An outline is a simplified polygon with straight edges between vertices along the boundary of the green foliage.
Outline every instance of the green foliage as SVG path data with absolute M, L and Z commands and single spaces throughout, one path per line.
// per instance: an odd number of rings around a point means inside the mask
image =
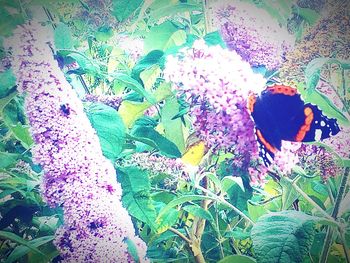
M 62 23 L 58 24 L 54 32 L 54 43 L 56 48 L 59 49 L 72 49 L 73 47 L 73 40 L 70 28 L 66 25 Z
M 119 22 L 123 22 L 137 10 L 143 2 L 143 0 L 135 0 L 131 1 L 125 0 L 113 0 L 113 8 L 112 13 L 116 18 Z
M 255 263 L 256 261 L 252 258 L 247 256 L 241 255 L 230 255 L 232 256 L 228 256 L 217 262 L 220 263 Z
M 189 105 L 173 91 L 171 84 L 164 81 L 163 74 L 166 56 L 177 55 L 182 48 L 191 47 L 196 39 L 203 39 L 208 46 L 217 45 L 226 48 L 219 31 L 207 32 L 205 19 L 212 19 L 210 12 L 205 12 L 205 1 L 181 0 L 166 1 L 160 0 L 142 1 L 113 0 L 110 9 L 100 9 L 85 1 L 48 1 L 36 0 L 30 2 L 2 0 L 0 11 L 0 60 L 9 54 L 3 47 L 3 42 L 12 32 L 14 28 L 36 14 L 44 5 L 48 12 L 41 21 L 48 26 L 55 25 L 54 40 L 56 55 L 64 74 L 76 90 L 101 95 L 121 95 L 122 101 L 117 110 L 100 103 L 85 103 L 86 113 L 99 138 L 104 155 L 118 166 L 117 179 L 122 187 L 122 202 L 132 217 L 136 231 L 148 246 L 147 254 L 152 262 L 195 262 L 194 255 L 201 251 L 206 262 L 235 263 L 272 262 L 318 262 L 321 251 L 326 245 L 324 241 L 327 226 L 336 234 L 330 244 L 329 262 L 344 262 L 341 237 L 336 232 L 343 229 L 348 221 L 350 197 L 348 190 L 338 205 L 333 203 L 340 186 L 340 178 L 332 178 L 325 182 L 320 179 L 320 171 L 310 173 L 302 164 L 294 167 L 289 179 L 283 176 L 272 179 L 268 177 L 264 188 L 250 187 L 250 178 L 246 169 L 237 168 L 235 154 L 208 149 L 200 157 L 200 166 L 186 165 L 182 175 L 178 171 L 171 175 L 157 171 L 156 166 L 164 165 L 156 163 L 147 170 L 135 163 L 130 166 L 129 159 L 139 152 L 163 158 L 171 158 L 173 162 L 188 161 L 187 152 L 191 149 L 193 128 L 189 114 Z M 61 209 L 47 208 L 40 196 L 40 167 L 33 164 L 30 152 L 33 143 L 23 107 L 23 99 L 16 92 L 16 80 L 10 68 L 0 72 L 0 237 L 1 241 L 0 256 L 4 262 L 43 262 L 54 261 L 59 254 L 52 242 L 56 230 L 63 222 Z M 341 125 L 350 125 L 347 113 L 349 78 L 341 79 L 343 83 L 333 86 L 345 104 L 339 110 L 329 98 L 316 89 L 318 83 L 326 77 L 325 69 L 335 65 L 347 76 L 350 61 L 338 59 L 336 54 L 332 54 L 332 58 L 316 58 L 304 67 L 306 87 L 300 90 L 305 100 L 319 106 L 327 116 L 336 118 Z M 290 2 L 244 0 L 264 9 L 284 27 L 292 14 L 297 14 L 302 20 L 297 29 L 297 42 L 302 38 L 302 34 L 321 17 L 319 13 L 307 8 L 299 8 Z M 143 39 L 144 49 L 132 54 L 122 45 L 123 39 Z M 140 261 L 135 244 L 129 239 L 125 239 L 130 254 L 136 262 Z M 339 207 L 338 219 L 334 220 L 327 215 L 335 206 Z M 25 171 L 19 171 L 17 167 L 23 160 L 31 167 Z M 265 67 L 252 69 L 266 76 L 278 72 L 267 72 Z M 338 158 L 337 164 L 342 167 L 349 167 L 349 160 Z M 350 246 L 350 236 L 349 231 L 344 234 L 345 243 Z M 156 113 L 149 116 L 144 115 L 154 109 Z M 201 243 L 197 246 L 196 242 L 199 235 Z M 77 67 L 69 68 L 73 62 Z M 324 217 L 310 216 L 316 214 Z
M 170 48 L 184 44 L 186 41 L 186 34 L 184 30 L 177 28 L 174 24 L 169 21 L 166 21 L 159 25 L 152 27 L 150 31 L 146 36 L 144 43 L 144 49 L 146 53 L 147 53 L 153 50 L 160 50 L 165 51 Z
M 115 80 L 117 80 L 123 83 L 129 88 L 135 91 L 147 99 L 151 104 L 155 104 L 156 102 L 156 100 L 153 95 L 147 92 L 144 88 L 138 81 L 126 74 L 121 73 L 117 73 L 115 76 Z
M 252 231 L 252 239 L 255 252 L 258 262 L 262 263 L 267 262 L 271 263 L 276 262 L 302 262 L 304 258 L 307 254 L 312 244 L 315 234 L 314 223 L 314 218 L 301 212 L 293 211 L 281 211 L 283 212 L 270 213 L 261 217 L 253 228 Z
M 118 168 L 117 170 L 118 180 L 121 184 L 123 190 L 122 199 L 123 205 L 127 208 L 129 213 L 136 218 L 141 221 L 146 223 L 154 232 L 157 228 L 156 221 L 156 211 L 151 199 L 150 194 L 150 183 L 147 171 L 143 171 L 136 167 L 130 167 Z
M 124 125 L 123 121 L 116 110 L 110 107 L 99 103 L 95 103 L 88 106 L 86 110 L 89 119 L 93 127 L 96 131 L 100 142 L 103 153 L 107 158 L 113 161 L 118 157 L 122 150 L 125 139 L 125 135 L 126 129 Z
M 11 69 L 10 69 L 3 72 L 0 72 L 0 80 L 1 78 L 0 87 L 0 99 L 4 98 L 4 97 L 8 96 L 11 91 L 13 87 L 16 83 L 16 79 Z
M 181 157 L 181 154 L 176 145 L 172 142 L 163 136 L 155 130 L 154 129 L 149 127 L 139 126 L 134 129 L 132 133 L 133 139 L 137 140 L 155 148 L 165 155 L 172 158 Z

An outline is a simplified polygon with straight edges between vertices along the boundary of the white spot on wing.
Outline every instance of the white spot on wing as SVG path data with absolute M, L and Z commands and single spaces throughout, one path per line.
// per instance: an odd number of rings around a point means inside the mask
M 322 130 L 318 129 L 316 129 L 315 132 L 315 139 L 316 141 L 320 141 L 321 139 L 322 134 Z
M 273 161 L 273 160 L 272 156 L 268 153 L 267 152 L 266 157 L 271 164 Z
M 323 120 L 320 122 L 321 127 L 324 127 L 326 124 Z

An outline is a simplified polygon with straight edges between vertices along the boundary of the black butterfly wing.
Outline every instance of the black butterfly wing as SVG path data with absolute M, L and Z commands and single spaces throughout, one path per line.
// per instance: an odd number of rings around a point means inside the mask
M 276 151 L 281 149 L 282 140 L 289 141 L 309 142 L 318 140 L 322 140 L 338 133 L 340 130 L 335 119 L 329 118 L 323 115 L 321 110 L 317 106 L 310 104 L 305 104 L 297 90 L 291 87 L 283 85 L 276 84 L 263 91 L 259 97 L 253 96 L 249 99 L 248 105 L 251 115 L 254 120 L 256 128 L 256 135 L 259 146 L 259 154 L 267 166 L 272 163 Z
M 294 141 L 310 142 L 323 140 L 337 134 L 340 130 L 340 129 L 335 118 L 328 118 L 327 116 L 323 115 L 322 111 L 316 106 L 309 103 L 304 105 L 304 122 L 297 133 Z

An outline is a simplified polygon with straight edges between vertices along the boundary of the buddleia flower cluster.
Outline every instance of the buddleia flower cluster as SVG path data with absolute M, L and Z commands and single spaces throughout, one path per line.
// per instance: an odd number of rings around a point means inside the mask
M 118 110 L 120 105 L 122 101 L 122 97 L 118 95 L 110 95 L 98 94 L 100 95 L 94 94 L 86 94 L 83 100 L 87 102 L 102 103 L 115 109 Z
M 197 40 L 194 44 L 192 48 L 182 50 L 178 56 L 169 56 L 167 59 L 164 74 L 165 79 L 172 82 L 179 97 L 184 97 L 190 107 L 189 115 L 193 118 L 193 127 L 198 138 L 206 143 L 207 148 L 211 148 L 215 151 L 228 151 L 234 153 L 241 165 L 248 167 L 251 159 L 258 159 L 257 146 L 254 133 L 254 124 L 247 110 L 247 99 L 250 92 L 260 92 L 263 88 L 265 84 L 265 79 L 259 74 L 254 74 L 248 62 L 247 64 L 236 52 L 221 48 L 220 46 L 207 46 L 203 40 Z
M 350 1 L 337 1 L 328 1 L 328 6 L 324 7 L 328 12 L 313 26 L 306 31 L 301 41 L 296 44 L 294 49 L 286 54 L 286 60 L 280 68 L 280 77 L 283 82 L 287 83 L 301 83 L 305 84 L 305 68 L 313 59 L 320 58 L 334 58 L 342 60 L 348 60 L 350 57 L 350 47 L 348 43 L 350 43 L 350 14 L 348 10 L 350 9 Z
M 29 22 L 15 29 L 13 37 L 7 40 L 6 46 L 12 50 L 12 69 L 17 78 L 18 91 L 25 96 L 25 109 L 31 128 L 31 132 L 35 145 L 32 150 L 33 160 L 41 166 L 44 172 L 41 184 L 42 197 L 51 207 L 62 206 L 64 214 L 64 224 L 57 230 L 54 242 L 60 253 L 60 257 L 63 262 L 135 262 L 128 250 L 127 241 L 133 242 L 138 252 L 141 262 L 148 262 L 146 255 L 147 248 L 144 242 L 136 236 L 133 224 L 127 210 L 122 206 L 121 199 L 122 190 L 120 185 L 116 180 L 116 172 L 111 162 L 103 156 L 98 138 L 87 117 L 84 113 L 83 106 L 76 93 L 66 80 L 63 73 L 54 59 L 48 43 L 52 43 L 51 32 L 36 22 Z
M 285 54 L 293 47 L 294 43 L 293 36 L 289 34 L 287 30 L 279 26 L 278 22 L 271 17 L 264 9 L 255 7 L 255 5 L 238 1 L 234 3 L 216 6 L 217 23 L 219 24 L 221 34 L 228 48 L 237 52 L 245 61 L 249 62 L 251 66 L 256 67 L 264 66 L 269 70 L 277 69 L 284 60 Z
M 340 175 L 342 171 L 341 167 L 337 163 L 335 157 L 332 153 L 325 148 L 321 146 L 312 145 L 308 145 L 304 144 L 300 148 L 297 153 L 298 153 L 300 159 L 300 163 L 306 172 L 311 175 L 320 175 L 323 181 L 327 181 L 330 178 Z
M 165 186 L 172 188 L 172 187 L 176 186 L 179 180 L 189 181 L 189 174 L 184 163 L 183 163 L 181 159 L 176 159 L 165 157 L 166 156 L 151 155 L 148 153 L 136 153 L 131 156 L 131 158 L 123 161 L 120 165 L 126 166 L 131 165 L 135 165 L 142 169 L 149 171 L 151 177 L 156 176 L 163 174 L 168 175 L 164 180 Z

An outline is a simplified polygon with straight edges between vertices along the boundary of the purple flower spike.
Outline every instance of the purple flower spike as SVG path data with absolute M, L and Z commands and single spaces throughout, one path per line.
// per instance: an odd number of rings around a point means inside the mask
M 14 32 L 14 36 L 7 40 L 7 46 L 13 50 L 12 66 L 17 78 L 19 92 L 25 94 L 25 107 L 35 144 L 32 150 L 34 161 L 41 165 L 44 171 L 41 185 L 42 195 L 45 201 L 52 206 L 62 206 L 64 211 L 64 225 L 57 230 L 55 242 L 63 262 L 134 262 L 128 250 L 125 240 L 127 238 L 133 241 L 138 250 L 139 257 L 142 262 L 150 262 L 146 257 L 147 246 L 136 234 L 130 217 L 126 209 L 122 206 L 121 199 L 122 190 L 120 185 L 116 180 L 116 172 L 111 162 L 102 155 L 99 140 L 96 134 L 83 110 L 83 106 L 76 93 L 66 80 L 57 63 L 53 58 L 51 51 L 47 42 L 52 42 L 51 32 L 33 21 L 17 28 Z

